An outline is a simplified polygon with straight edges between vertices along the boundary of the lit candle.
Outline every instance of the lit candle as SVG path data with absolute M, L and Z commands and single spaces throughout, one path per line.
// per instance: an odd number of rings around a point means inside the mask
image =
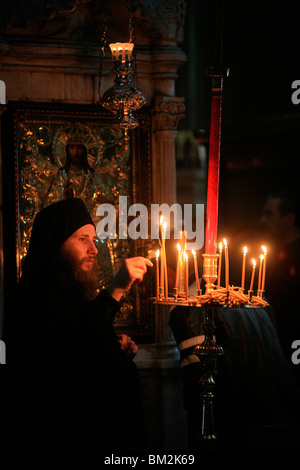
M 186 287 L 185 285 L 186 289 L 186 301 L 188 298 L 188 279 L 189 275 L 188 268 L 188 256 L 186 252 L 184 254 L 186 270 L 185 271 L 186 277 L 185 275 Z
M 181 239 L 180 243 L 181 247 L 181 252 L 180 256 L 181 258 L 180 262 L 179 281 L 179 288 L 178 290 L 183 293 L 185 292 L 185 263 L 184 254 L 186 250 L 186 231 L 181 231 Z
M 228 248 L 226 239 L 223 239 L 224 246 L 225 252 L 225 284 L 227 291 L 229 288 L 229 265 Z
M 186 231 L 181 231 L 181 243 L 180 241 L 182 253 L 186 250 Z
M 165 222 L 167 221 L 163 222 L 163 240 L 165 241 L 166 236 L 167 222 Z
M 161 231 L 161 241 L 162 245 L 160 261 L 161 261 L 160 280 L 160 286 L 162 295 L 164 295 L 164 266 L 165 268 L 164 259 L 164 245 L 163 228 L 163 218 L 161 215 L 160 219 Z
M 265 288 L 265 283 L 266 269 L 267 255 L 267 251 L 266 247 L 262 246 L 262 249 L 264 253 L 264 259 L 263 266 L 262 279 L 261 290 L 261 294 L 262 294 Z
M 205 254 L 215 254 L 217 246 L 218 211 L 219 197 L 219 181 L 220 159 L 220 146 L 221 124 L 222 93 L 220 90 L 213 94 L 211 104 L 210 144 L 209 149 L 208 169 L 207 190 L 206 219 L 205 246 Z
M 223 245 L 221 241 L 219 244 L 219 257 L 218 274 L 218 285 L 220 288 L 221 276 L 221 271 L 222 259 L 222 255 Z
M 250 286 L 249 293 L 253 290 L 254 279 L 255 275 L 256 261 L 255 259 L 252 259 L 253 268 L 252 269 L 252 273 Z
M 211 101 L 210 120 L 211 118 L 209 136 L 210 134 L 209 145 L 208 172 L 207 181 L 207 193 L 206 216 L 205 247 L 205 254 L 216 254 L 217 246 L 218 211 L 219 195 L 219 181 L 220 161 L 221 127 L 222 100 L 223 78 L 218 69 L 218 71 L 213 67 L 210 74 L 212 78 Z
M 109 44 L 110 49 L 111 49 L 113 61 L 120 61 L 123 63 L 127 62 L 125 61 L 131 59 L 132 52 L 134 47 L 134 43 L 124 43 L 116 42 L 118 43 L 113 43 Z
M 164 244 L 163 242 L 164 258 L 164 274 L 165 292 L 165 297 L 167 300 L 168 296 L 168 280 L 167 265 L 166 252 L 165 245 L 166 229 L 167 225 L 166 222 L 164 222 L 163 227 L 163 236 Z
M 181 253 L 181 247 L 179 243 L 177 243 L 177 248 L 178 252 L 177 259 L 176 276 L 175 283 L 175 288 L 178 288 L 179 276 L 180 263 Z
M 193 249 L 192 251 L 194 258 L 194 264 L 195 274 L 196 280 L 197 290 L 200 291 L 200 286 L 198 272 L 198 268 L 196 252 Z
M 161 242 L 163 238 L 163 226 L 164 220 L 162 214 L 160 217 L 160 223 L 159 221 L 160 226 L 159 233 L 160 231 L 159 236 L 161 238 Z
M 264 254 L 261 254 L 260 259 L 259 273 L 258 280 L 258 294 L 261 289 L 261 280 L 262 270 L 262 266 L 264 258 Z
M 243 254 L 242 272 L 242 279 L 241 286 L 242 290 L 244 290 L 245 278 L 245 269 L 246 259 L 247 251 L 247 247 L 244 247 Z
M 159 297 L 159 250 L 157 250 L 156 255 L 156 294 L 157 300 Z

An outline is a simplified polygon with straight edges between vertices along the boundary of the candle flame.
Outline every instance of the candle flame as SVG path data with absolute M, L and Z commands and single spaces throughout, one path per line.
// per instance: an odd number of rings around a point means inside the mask
M 158 259 L 160 254 L 160 252 L 158 249 L 156 252 L 156 259 Z
M 264 254 L 261 254 L 260 256 L 260 260 L 263 261 L 264 257 Z
M 219 249 L 221 252 L 223 248 L 223 244 L 221 241 L 219 244 Z
M 225 238 L 224 237 L 223 242 L 225 247 L 227 247 L 227 242 Z
M 165 221 L 163 224 L 163 229 L 166 230 L 167 226 L 167 222 Z
M 244 250 L 244 254 L 247 254 L 247 247 L 245 245 Z
M 164 220 L 162 215 L 161 214 L 160 221 L 161 226 L 163 224 L 163 220 Z
M 181 251 L 181 247 L 179 243 L 177 243 L 177 249 L 180 253 Z
M 252 258 L 252 263 L 254 268 L 256 265 L 256 260 Z
M 192 250 L 193 255 L 195 258 L 196 254 L 195 250 Z
M 266 247 L 264 246 L 261 247 L 265 255 L 266 255 L 267 251 Z
M 186 252 L 184 252 L 184 256 L 186 261 L 188 260 L 188 256 Z

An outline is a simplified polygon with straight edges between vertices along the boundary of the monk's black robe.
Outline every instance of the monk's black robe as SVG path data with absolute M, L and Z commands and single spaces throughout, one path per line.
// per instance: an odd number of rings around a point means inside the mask
M 141 446 L 143 434 L 142 428 L 138 371 L 134 363 L 121 349 L 113 327 L 113 320 L 120 304 L 103 289 L 95 300 L 87 301 L 79 294 L 68 292 L 57 276 L 55 263 L 57 251 L 64 241 L 81 226 L 92 222 L 80 199 L 70 199 L 50 206 L 38 214 L 33 227 L 30 245 L 23 269 L 23 273 L 10 308 L 5 317 L 4 336 L 6 347 L 6 364 L 7 375 L 1 387 L 2 421 L 0 447 L 6 448 L 113 449 L 118 450 Z

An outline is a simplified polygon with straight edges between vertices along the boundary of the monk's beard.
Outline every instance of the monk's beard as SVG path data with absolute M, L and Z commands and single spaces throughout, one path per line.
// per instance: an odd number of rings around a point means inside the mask
M 59 254 L 58 261 L 58 277 L 63 288 L 68 294 L 83 298 L 86 300 L 94 300 L 98 294 L 99 282 L 99 267 L 97 257 L 88 257 L 78 260 L 72 250 L 64 250 L 62 249 Z M 82 269 L 82 264 L 88 259 L 95 259 L 89 270 L 86 271 Z

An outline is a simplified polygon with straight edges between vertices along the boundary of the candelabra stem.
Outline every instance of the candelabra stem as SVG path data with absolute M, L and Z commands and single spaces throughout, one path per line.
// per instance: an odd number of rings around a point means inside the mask
M 207 305 L 205 308 L 205 320 L 203 326 L 205 337 L 204 342 L 194 348 L 194 354 L 198 356 L 202 367 L 202 375 L 199 381 L 199 398 L 201 401 L 202 416 L 201 417 L 201 432 L 197 439 L 201 448 L 213 448 L 217 437 L 215 433 L 213 405 L 215 381 L 214 382 L 213 374 L 217 358 L 223 354 L 223 348 L 217 345 L 214 338 L 215 325 L 213 319 L 215 306 L 211 305 Z

